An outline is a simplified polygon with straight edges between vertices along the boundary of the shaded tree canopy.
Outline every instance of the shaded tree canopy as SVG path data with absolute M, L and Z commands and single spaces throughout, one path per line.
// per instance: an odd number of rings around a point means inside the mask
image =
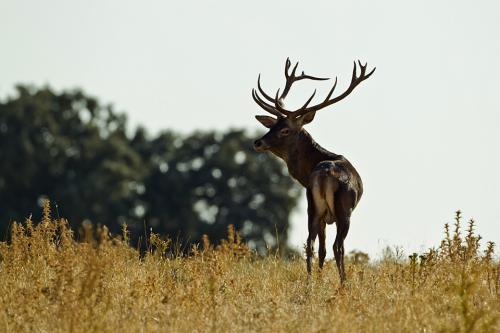
M 214 241 L 224 237 L 228 224 L 234 224 L 250 244 L 261 250 L 267 245 L 285 247 L 289 216 L 299 197 L 299 187 L 287 176 L 282 163 L 267 154 L 257 154 L 251 148 L 251 139 L 241 130 L 195 132 L 189 135 L 182 135 L 168 130 L 151 137 L 142 127 L 131 132 L 127 127 L 126 117 L 78 90 L 58 93 L 47 87 L 17 86 L 17 95 L 0 102 L 0 226 L 3 233 L 7 231 L 9 222 L 22 220 L 32 213 L 38 215 L 43 198 L 50 198 L 56 205 L 55 213 L 65 217 L 75 226 L 85 220 L 105 224 L 114 232 L 119 232 L 123 223 L 127 223 L 135 236 L 150 230 L 189 242 L 198 242 L 204 233 Z

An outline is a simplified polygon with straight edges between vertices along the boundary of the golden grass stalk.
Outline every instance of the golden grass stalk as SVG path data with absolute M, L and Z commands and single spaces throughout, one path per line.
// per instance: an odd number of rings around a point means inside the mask
M 41 223 L 34 224 L 29 218 L 24 224 L 13 224 L 10 243 L 0 243 L 0 331 L 15 332 L 231 332 L 500 332 L 500 265 L 494 254 L 494 244 L 490 242 L 480 252 L 480 237 L 474 233 L 475 222 L 471 220 L 463 237 L 461 227 L 461 213 L 456 213 L 453 234 L 445 226 L 445 235 L 440 247 L 405 259 L 398 255 L 370 263 L 367 257 L 354 253 L 347 266 L 348 282 L 344 288 L 340 286 L 335 264 L 329 260 L 322 272 L 315 271 L 312 278 L 307 278 L 303 259 L 284 259 L 276 255 L 261 258 L 246 246 L 232 226 L 228 227 L 228 237 L 215 247 L 206 236 L 201 247 L 195 246 L 189 255 L 176 253 L 171 241 L 151 232 L 148 252 L 143 256 L 129 244 L 128 231 L 125 225 L 121 237 L 111 237 L 106 227 L 82 226 L 81 242 L 75 241 L 73 233 L 64 219 L 52 219 L 47 202 Z

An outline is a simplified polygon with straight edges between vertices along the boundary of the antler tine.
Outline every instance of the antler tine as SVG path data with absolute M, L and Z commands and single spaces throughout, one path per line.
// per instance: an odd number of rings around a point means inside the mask
M 285 63 L 285 77 L 288 78 L 289 74 L 288 76 L 288 71 L 291 65 L 291 62 L 288 56 Z
M 351 84 L 356 80 L 357 76 L 357 66 L 356 61 L 354 61 L 353 72 L 351 80 Z
M 337 83 L 337 77 L 335 77 L 335 81 L 334 84 L 326 97 L 324 101 L 325 102 L 329 100 L 329 99 L 333 93 L 336 87 Z
M 366 80 L 368 78 L 375 72 L 376 68 L 375 66 L 372 71 L 371 71 L 366 75 L 364 75 L 364 79 L 362 80 Z M 364 69 L 366 69 L 367 65 L 367 63 L 365 63 Z
M 279 110 L 280 110 L 281 106 L 282 107 L 281 103 L 279 103 L 280 98 L 279 97 L 280 88 L 279 87 L 276 93 L 274 103 L 275 101 L 275 108 Z
M 285 74 L 286 80 L 285 87 L 279 99 L 282 100 L 286 97 L 290 89 L 294 82 L 299 81 L 304 79 L 315 80 L 327 80 L 330 78 L 322 78 L 309 75 L 306 75 L 304 71 L 302 71 L 302 75 L 296 76 L 296 71 L 298 67 L 299 63 L 300 62 L 297 62 L 292 70 L 291 74 L 288 73 L 291 65 L 289 58 L 288 57 L 285 66 Z
M 259 91 L 264 97 L 265 98 L 270 102 L 273 103 L 275 103 L 275 100 L 265 93 L 261 86 L 260 81 L 260 76 L 261 76 L 259 73 L 258 80 L 258 87 Z
M 260 73 L 258 79 L 258 88 L 259 92 L 263 95 L 265 99 L 274 104 L 274 106 L 268 104 L 260 97 L 255 89 L 252 90 L 252 95 L 255 102 L 265 110 L 278 117 L 282 117 L 285 115 L 290 115 L 289 111 L 283 109 L 281 100 L 278 98 L 279 92 L 279 88 L 276 95 L 276 99 L 274 99 L 264 92 L 261 86 L 260 81 Z M 289 62 L 288 58 L 286 62 Z
M 299 109 L 302 109 L 307 108 L 307 107 L 312 100 L 316 93 L 316 88 L 313 93 L 303 106 Z
M 332 88 L 323 102 L 308 108 L 304 107 L 298 109 L 294 111 L 290 111 L 293 117 L 297 117 L 305 115 L 306 113 L 313 112 L 317 111 L 335 103 L 341 100 L 350 94 L 355 88 L 358 85 L 363 81 L 370 77 L 375 71 L 376 67 L 366 75 L 367 62 L 363 65 L 358 59 L 357 64 L 355 60 L 354 63 L 352 76 L 350 85 L 343 93 L 336 97 L 330 100 L 330 98 L 334 91 L 338 82 L 336 77 L 335 82 Z M 360 68 L 360 73 L 358 77 L 357 73 L 357 67 L 358 63 Z
M 283 113 L 282 115 L 280 112 L 270 105 L 263 101 L 257 93 L 255 89 L 252 89 L 252 96 L 255 102 L 262 108 L 266 111 L 278 117 L 278 118 L 283 117 Z
M 321 81 L 328 80 L 331 78 L 324 78 L 316 77 L 308 75 L 305 74 L 303 70 L 302 75 L 298 77 L 297 80 L 307 79 Z
M 291 61 L 287 57 L 285 64 L 285 77 L 286 79 L 285 86 L 281 94 L 278 88 L 274 99 L 263 91 L 260 82 L 260 73 L 258 79 L 258 90 L 267 101 L 274 104 L 274 106 L 267 103 L 261 98 L 255 89 L 252 90 L 252 96 L 255 102 L 261 107 L 268 112 L 279 117 L 287 116 L 296 118 L 304 115 L 308 113 L 317 111 L 335 103 L 341 100 L 347 96 L 363 81 L 370 77 L 376 71 L 376 66 L 366 75 L 367 63 L 363 65 L 360 60 L 354 61 L 354 63 L 350 85 L 345 91 L 336 97 L 331 99 L 332 94 L 336 88 L 338 80 L 335 76 L 335 81 L 324 101 L 316 105 L 309 107 L 308 106 L 316 94 L 316 89 L 313 93 L 302 107 L 294 111 L 286 110 L 283 105 L 283 101 L 294 82 L 305 79 L 321 81 L 330 79 L 328 78 L 323 78 L 306 75 L 304 71 L 297 77 L 296 72 L 299 63 L 297 61 L 290 74 Z M 360 70 L 359 77 L 357 70 L 358 64 Z
M 255 89 L 252 89 L 252 97 L 257 104 L 265 110 L 272 113 L 273 113 L 271 110 L 272 108 L 274 112 L 274 108 L 263 101 L 257 93 Z
M 285 69 L 285 76 L 286 80 L 285 87 L 282 92 L 281 96 L 277 97 L 276 100 L 283 99 L 286 97 L 292 85 L 295 80 L 295 73 L 298 66 L 298 62 L 297 62 L 292 70 L 292 74 L 289 74 L 289 69 L 291 65 L 291 61 L 287 58 Z
M 291 112 L 283 108 L 283 100 L 281 97 L 277 97 L 279 96 L 280 89 L 278 88 L 275 99 L 275 107 L 278 111 L 284 115 L 289 116 L 291 115 Z
M 294 78 L 295 76 L 296 71 L 299 64 L 299 62 L 297 62 L 294 67 L 291 74 L 291 77 Z
M 358 60 L 358 63 L 361 69 L 361 72 L 360 77 L 364 77 L 363 78 L 361 81 L 365 80 L 370 77 L 373 73 L 375 71 L 376 67 L 374 67 L 374 69 L 367 74 L 365 74 L 367 66 L 367 63 L 364 65 L 361 64 L 360 60 Z

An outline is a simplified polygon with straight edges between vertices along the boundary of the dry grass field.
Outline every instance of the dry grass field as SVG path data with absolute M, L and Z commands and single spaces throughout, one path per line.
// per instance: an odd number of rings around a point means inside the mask
M 143 256 L 128 243 L 126 230 L 121 237 L 110 237 L 105 227 L 94 230 L 85 226 L 82 239 L 78 242 L 64 220 L 52 220 L 47 205 L 42 221 L 35 225 L 30 221 L 14 225 L 11 242 L 0 244 L 0 332 L 297 332 L 500 332 L 500 265 L 494 254 L 493 244 L 487 243 L 479 250 L 480 238 L 474 234 L 472 221 L 462 229 L 458 214 L 454 225 L 446 226 L 444 240 L 439 246 L 422 255 L 400 256 L 396 252 L 376 262 L 348 262 L 348 283 L 340 288 L 336 265 L 329 261 L 322 273 L 317 271 L 308 279 L 304 261 L 300 258 L 288 260 L 272 255 L 262 258 L 251 252 L 230 228 L 227 239 L 215 248 L 208 241 L 191 251 L 190 256 L 172 255 L 170 243 L 152 234 L 149 243 L 150 252 Z

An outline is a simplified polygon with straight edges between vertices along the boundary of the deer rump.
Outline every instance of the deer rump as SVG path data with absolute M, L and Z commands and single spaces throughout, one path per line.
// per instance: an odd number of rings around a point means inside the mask
M 332 224 L 337 221 L 335 210 L 335 196 L 338 191 L 347 190 L 351 187 L 350 184 L 349 173 L 344 168 L 342 164 L 334 161 L 323 161 L 316 165 L 310 177 L 310 182 L 309 186 L 314 204 L 314 215 L 320 220 L 328 224 Z

